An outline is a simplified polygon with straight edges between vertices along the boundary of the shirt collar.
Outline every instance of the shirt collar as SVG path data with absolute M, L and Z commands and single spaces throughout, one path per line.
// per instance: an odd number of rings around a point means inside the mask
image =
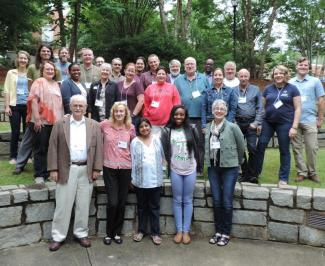
M 297 82 L 308 81 L 310 79 L 310 75 L 308 74 L 301 80 L 299 80 L 297 75 L 295 78 L 295 79 Z
M 70 124 L 75 124 L 80 125 L 85 123 L 85 118 L 84 115 L 80 121 L 75 120 L 73 117 L 73 115 L 71 115 L 70 118 Z

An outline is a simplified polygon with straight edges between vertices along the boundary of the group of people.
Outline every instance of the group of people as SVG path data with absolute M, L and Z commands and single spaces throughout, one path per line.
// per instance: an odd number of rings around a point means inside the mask
M 56 197 L 56 206 L 52 227 L 51 252 L 60 248 L 67 235 L 73 204 L 75 203 L 74 235 L 83 247 L 89 247 L 91 243 L 88 237 L 88 216 L 93 184 L 102 171 L 107 195 L 107 216 L 105 244 L 122 243 L 121 232 L 123 224 L 126 200 L 130 186 L 135 190 L 137 200 L 138 229 L 132 239 L 139 243 L 147 233 L 147 222 L 150 221 L 150 235 L 154 244 L 159 245 L 162 241 L 159 228 L 160 196 L 163 178 L 167 174 L 171 179 L 176 232 L 174 243 L 191 243 L 190 229 L 193 210 L 193 194 L 197 175 L 202 174 L 204 164 L 207 168 L 213 199 L 215 233 L 208 243 L 224 246 L 228 244 L 231 230 L 233 209 L 232 200 L 236 181 L 257 183 L 262 170 L 266 148 L 275 131 L 278 139 L 280 155 L 279 186 L 287 185 L 290 171 L 290 142 L 292 143 L 297 171 L 297 183 L 307 178 L 316 182 L 320 181 L 316 172 L 317 130 L 322 124 L 324 112 L 324 90 L 320 80 L 308 75 L 310 64 L 306 58 L 299 58 L 296 67 L 297 75 L 289 81 L 289 70 L 280 64 L 272 70 L 272 83 L 261 92 L 257 86 L 250 84 L 250 72 L 246 69 L 236 70 L 235 62 L 227 62 L 223 69 L 214 67 L 214 60 L 206 59 L 204 73 L 198 73 L 195 58 L 189 57 L 184 60 L 184 74 L 180 74 L 181 64 L 177 59 L 170 60 L 169 71 L 161 66 L 158 56 L 154 54 L 148 56 L 149 68 L 147 72 L 145 58 L 140 57 L 126 65 L 122 75 L 122 60 L 115 57 L 109 65 L 101 56 L 96 58 L 99 67 L 93 65 L 94 55 L 90 48 L 82 49 L 82 64 L 68 62 L 68 51 L 65 47 L 59 50 L 59 63 L 53 64 L 53 49 L 47 45 L 41 45 L 38 50 L 35 64 L 30 65 L 30 55 L 23 50 L 18 53 L 16 62 L 17 68 L 9 71 L 6 78 L 4 89 L 6 114 L 9 115 L 12 132 L 10 155 L 10 163 L 16 165 L 14 175 L 22 172 L 29 158 L 33 155 L 35 183 L 42 183 L 47 178 L 57 182 Z M 18 144 L 21 121 L 25 132 L 18 152 Z M 303 160 L 303 142 L 305 143 L 307 164 Z M 248 154 L 244 151 L 247 145 Z

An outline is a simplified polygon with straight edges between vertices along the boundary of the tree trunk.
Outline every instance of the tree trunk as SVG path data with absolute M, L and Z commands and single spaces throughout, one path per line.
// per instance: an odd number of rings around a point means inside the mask
M 186 7 L 186 11 L 184 17 L 184 21 L 182 30 L 182 34 L 181 35 L 183 40 L 185 40 L 187 38 L 188 34 L 188 29 L 191 15 L 192 7 L 192 0 L 188 0 Z
M 57 0 L 53 2 L 55 3 L 54 4 L 55 8 L 58 13 L 59 19 L 58 17 L 59 22 L 60 34 L 60 43 L 62 47 L 65 47 L 66 45 L 66 37 L 65 20 L 63 14 L 63 9 L 64 11 L 63 4 L 62 0 Z
M 167 36 L 168 36 L 168 32 L 167 21 L 166 16 L 164 10 L 164 2 L 166 1 L 162 0 L 159 0 L 159 7 L 161 23 L 164 35 Z
M 180 31 L 180 30 L 182 27 L 183 18 L 182 13 L 182 0 L 177 0 L 176 14 L 175 16 L 174 33 L 174 37 L 177 38 L 179 37 Z
M 277 0 L 274 0 L 270 3 L 272 3 L 272 11 L 267 24 L 267 29 L 263 46 L 261 54 L 260 65 L 259 78 L 262 78 L 263 76 L 265 62 L 265 58 L 267 50 L 269 46 L 272 28 L 275 20 L 276 18 L 278 8 L 279 8 Z
M 71 40 L 69 50 L 70 54 L 70 58 L 74 61 L 76 61 L 77 56 L 77 52 L 78 28 L 81 6 L 81 4 L 80 0 L 77 0 L 77 1 L 73 3 L 74 13 L 73 26 Z M 76 60 L 73 60 L 74 59 Z

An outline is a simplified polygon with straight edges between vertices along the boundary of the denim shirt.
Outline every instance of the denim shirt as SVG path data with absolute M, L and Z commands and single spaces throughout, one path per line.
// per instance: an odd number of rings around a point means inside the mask
M 225 101 L 227 103 L 228 109 L 228 113 L 226 119 L 231 122 L 234 122 L 237 108 L 237 96 L 235 93 L 234 89 L 227 87 L 223 86 L 219 92 L 214 88 L 210 88 L 210 89 L 203 93 L 203 99 L 201 113 L 202 128 L 205 128 L 207 123 L 211 122 L 212 121 L 214 117 L 212 113 L 212 106 L 213 102 L 217 99 L 221 99 Z

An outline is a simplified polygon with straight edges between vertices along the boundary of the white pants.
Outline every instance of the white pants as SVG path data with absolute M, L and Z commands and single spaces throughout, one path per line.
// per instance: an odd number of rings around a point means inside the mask
M 75 215 L 73 233 L 75 237 L 79 238 L 88 237 L 88 229 L 89 209 L 93 188 L 93 184 L 89 182 L 87 171 L 87 165 L 83 166 L 71 165 L 69 174 L 69 178 L 66 184 L 57 184 L 56 189 L 56 207 L 52 224 L 52 235 L 53 241 L 61 242 L 65 240 L 69 227 L 72 209 L 75 201 Z

